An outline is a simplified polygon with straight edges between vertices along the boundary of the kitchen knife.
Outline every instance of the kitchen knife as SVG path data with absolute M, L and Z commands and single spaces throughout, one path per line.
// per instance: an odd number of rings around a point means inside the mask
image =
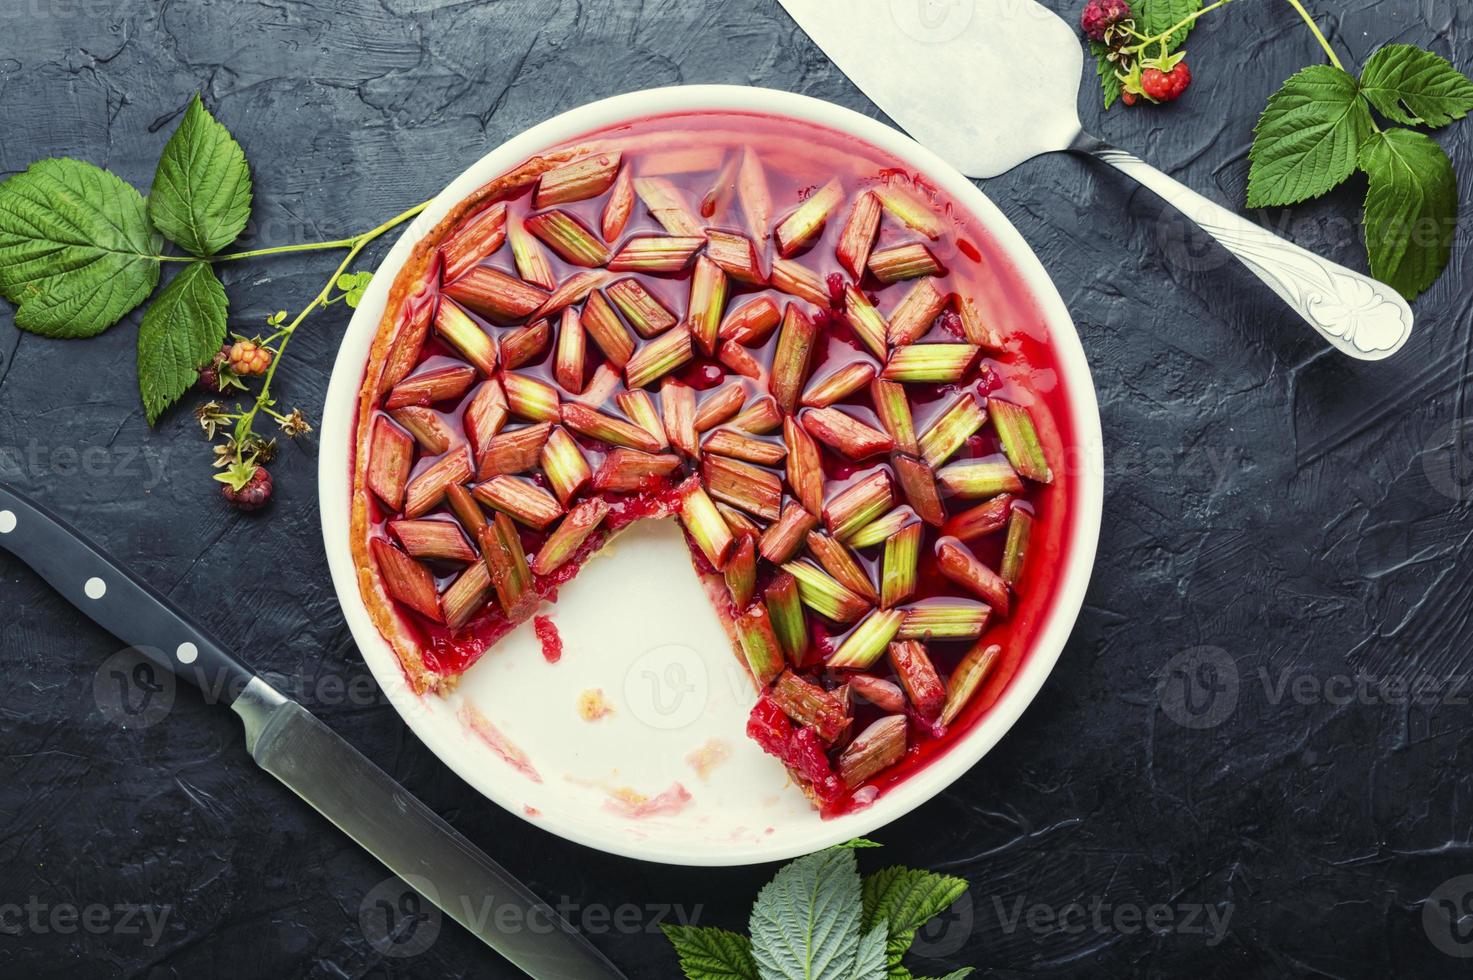
M 1363 360 L 1387 358 L 1407 341 L 1414 321 L 1408 303 L 1389 286 L 1309 252 L 1190 189 L 1131 154 L 1111 146 L 1083 130 L 1075 107 L 1083 68 L 1083 47 L 1073 28 L 1035 0 L 856 0 L 842 4 L 829 0 L 779 0 L 796 22 L 861 90 L 910 135 L 971 178 L 994 177 L 1041 153 L 1066 151 L 1089 155 L 1112 165 L 1162 197 L 1236 256 L 1337 350 Z
M 0 546 L 29 566 L 88 617 L 163 668 L 207 692 L 218 692 L 243 720 L 248 751 L 257 762 L 417 890 L 527 974 L 539 980 L 579 980 L 625 976 L 586 939 L 526 887 L 299 704 L 281 694 L 188 619 L 164 597 L 125 570 L 55 516 L 6 485 L 0 484 Z M 508 921 L 518 926 L 504 931 L 495 926 Z

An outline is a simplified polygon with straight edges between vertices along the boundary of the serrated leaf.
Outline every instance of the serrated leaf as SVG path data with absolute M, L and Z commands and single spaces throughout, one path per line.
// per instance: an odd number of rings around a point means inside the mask
M 165 147 L 156 170 L 149 199 L 149 214 L 156 228 L 181 247 L 198 257 L 212 255 L 239 236 L 248 219 L 252 200 L 251 178 L 244 153 L 227 129 L 210 114 L 196 94 Z
M 760 980 L 756 964 L 753 959 L 750 940 L 736 933 L 717 928 L 676 925 L 662 925 L 663 930 L 673 945 L 679 957 L 682 970 L 687 980 Z
M 1361 76 L 1360 91 L 1376 108 L 1390 119 L 1408 125 L 1424 124 L 1438 128 L 1463 117 L 1473 108 L 1473 82 L 1441 56 L 1410 44 L 1390 44 L 1379 49 L 1368 59 Z
M 1198 11 L 1202 5 L 1202 0 L 1143 0 L 1134 7 L 1137 32 L 1146 36 L 1152 36 L 1165 31 Z M 1174 50 L 1182 44 L 1194 26 L 1195 22 L 1173 32 L 1167 39 L 1168 51 Z M 1154 47 L 1147 50 L 1146 54 L 1154 55 L 1158 50 Z
M 54 157 L 32 164 L 27 170 L 0 183 L 0 294 L 19 307 L 14 320 L 18 328 L 52 337 L 77 338 L 94 336 L 110 327 L 144 300 L 158 283 L 161 237 L 149 226 L 144 199 L 134 188 L 109 172 L 85 162 Z
M 1108 47 L 1101 42 L 1090 41 L 1090 48 L 1097 61 L 1096 69 L 1101 85 L 1104 107 L 1107 111 L 1119 97 L 1122 91 L 1122 84 L 1116 72 L 1116 65 L 1107 59 Z
M 198 376 L 198 368 L 219 350 L 226 333 L 227 300 L 223 288 L 209 265 L 202 262 L 191 263 L 166 285 L 144 315 L 139 333 L 137 359 L 139 385 L 149 424 L 154 424 L 162 413 L 193 385 Z
M 860 946 L 861 888 L 854 851 L 847 848 L 830 848 L 799 859 L 783 867 L 759 894 L 750 917 L 752 951 L 762 980 L 850 980 Z
M 887 944 L 888 934 L 883 922 L 862 934 L 852 974 L 854 980 L 885 980 L 888 966 Z
M 1427 135 L 1403 129 L 1394 129 L 1372 135 L 1361 149 L 1359 165 L 1369 178 L 1364 217 L 1371 273 L 1411 300 L 1436 280 L 1448 262 L 1458 211 L 1457 182 L 1452 163 L 1441 147 Z
M 969 887 L 964 879 L 894 865 L 867 876 L 862 882 L 863 928 L 868 930 L 882 924 L 886 926 L 888 935 L 887 953 L 893 977 L 896 970 L 902 970 L 900 960 L 913 943 L 917 929 L 948 908 Z
M 348 306 L 356 309 L 360 302 L 373 277 L 373 273 L 369 271 L 361 271 L 354 273 L 346 273 L 338 277 L 336 284 L 338 289 L 344 292 L 344 298 Z
M 1359 149 L 1373 128 L 1366 102 L 1359 98 L 1357 81 L 1345 71 L 1326 64 L 1305 68 L 1289 78 L 1271 98 L 1256 124 L 1248 183 L 1248 206 L 1257 207 L 1292 204 L 1324 193 L 1346 179 L 1355 168 Z
M 862 849 L 879 848 L 884 846 L 881 843 L 864 838 L 853 838 L 853 839 L 833 846 L 841 848 Z

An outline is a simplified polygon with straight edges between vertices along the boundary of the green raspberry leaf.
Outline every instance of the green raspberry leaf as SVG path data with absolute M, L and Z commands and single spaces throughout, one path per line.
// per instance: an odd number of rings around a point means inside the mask
M 252 202 L 252 184 L 244 153 L 227 129 L 212 117 L 196 94 L 166 146 L 156 170 L 149 200 L 149 214 L 155 226 L 169 239 L 196 256 L 210 256 L 235 240 L 246 225 Z
M 1362 73 L 1360 87 L 1362 93 L 1379 111 L 1392 120 L 1409 125 L 1443 126 L 1473 110 L 1473 82 L 1441 56 L 1409 44 L 1391 44 L 1381 48 L 1369 58 Z
M 675 925 L 662 925 L 664 932 L 674 946 L 679 957 L 682 970 L 687 980 L 759 980 L 759 974 L 752 956 L 750 940 L 734 932 L 716 928 Z
M 913 942 L 917 930 L 927 922 L 947 909 L 966 891 L 968 884 L 964 879 L 894 865 L 866 876 L 862 884 L 863 928 L 867 930 L 882 924 L 886 926 L 888 934 L 887 956 L 892 977 L 908 976 L 899 962 Z
M 1101 42 L 1091 40 L 1090 48 L 1097 61 L 1096 71 L 1100 81 L 1103 98 L 1104 107 L 1107 111 L 1119 97 L 1122 91 L 1122 84 L 1116 72 L 1116 65 L 1107 59 L 1108 47 Z
M 158 284 L 161 237 L 149 226 L 144 199 L 135 189 L 111 173 L 86 162 L 55 157 L 34 163 L 25 171 L 0 183 L 0 294 L 19 307 L 14 320 L 19 328 L 46 336 L 68 338 L 92 337 L 110 327 L 145 299 Z
M 1147 36 L 1153 36 L 1165 31 L 1198 11 L 1202 5 L 1202 0 L 1145 0 L 1134 7 L 1137 32 Z M 1194 22 L 1174 32 L 1167 40 L 1168 51 L 1174 50 L 1182 44 L 1194 26 Z M 1156 50 L 1148 49 L 1147 54 L 1155 54 Z
M 854 849 L 830 848 L 799 859 L 783 867 L 760 892 L 749 919 L 753 955 L 763 980 L 851 980 L 861 948 L 861 888 Z
M 889 959 L 887 946 L 888 934 L 884 924 L 880 923 L 862 935 L 854 966 L 851 975 L 855 980 L 887 980 Z
M 1458 211 L 1457 180 L 1451 161 L 1441 147 L 1427 135 L 1403 129 L 1394 129 L 1372 135 L 1360 151 L 1359 165 L 1369 178 L 1364 217 L 1371 274 L 1397 289 L 1409 301 L 1436 281 L 1448 262 Z
M 149 424 L 153 425 L 165 410 L 196 382 L 199 367 L 218 351 L 226 334 L 227 299 L 223 288 L 209 265 L 203 262 L 192 262 L 166 285 L 144 315 L 139 332 L 137 358 L 139 385 Z
M 1250 153 L 1251 164 L 1248 182 L 1248 206 L 1255 207 L 1290 204 L 1321 195 L 1343 181 L 1355 170 L 1358 152 L 1373 128 L 1369 109 L 1359 96 L 1357 80 L 1342 70 L 1326 64 L 1307 67 L 1289 78 L 1269 100 L 1255 127 L 1255 136 Z

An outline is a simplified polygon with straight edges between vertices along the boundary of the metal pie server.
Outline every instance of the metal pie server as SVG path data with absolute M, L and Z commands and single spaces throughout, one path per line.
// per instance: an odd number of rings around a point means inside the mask
M 910 135 L 971 178 L 994 177 L 1039 154 L 1066 151 L 1090 155 L 1117 168 L 1157 194 L 1208 233 L 1274 291 L 1332 346 L 1355 359 L 1378 360 L 1398 351 L 1410 335 L 1414 317 L 1404 299 L 1389 286 L 1313 254 L 1199 194 L 1131 154 L 1111 146 L 1083 130 L 1075 107 L 1084 64 L 1082 41 L 1062 18 L 1031 0 L 779 0 L 796 22 L 859 88 Z
M 526 973 L 539 980 L 623 980 L 624 975 L 585 938 L 526 887 L 299 704 L 281 694 L 190 621 L 166 599 L 119 566 L 61 520 L 7 486 L 0 484 L 0 546 L 29 566 L 88 617 L 167 670 L 207 692 L 218 692 L 244 721 L 247 748 L 258 765 L 284 783 L 410 885 Z M 507 922 L 518 924 L 516 929 L 497 928 Z

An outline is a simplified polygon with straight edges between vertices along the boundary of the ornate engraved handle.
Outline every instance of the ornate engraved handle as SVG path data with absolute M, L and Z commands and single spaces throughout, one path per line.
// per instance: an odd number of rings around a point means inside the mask
M 1412 312 L 1403 298 L 1391 287 L 1314 254 L 1270 232 L 1187 187 L 1133 155 L 1084 134 L 1071 148 L 1087 152 L 1125 173 L 1161 197 L 1223 245 L 1287 303 L 1328 342 L 1347 355 L 1364 360 L 1379 360 L 1395 352 L 1408 340 L 1413 324 Z

